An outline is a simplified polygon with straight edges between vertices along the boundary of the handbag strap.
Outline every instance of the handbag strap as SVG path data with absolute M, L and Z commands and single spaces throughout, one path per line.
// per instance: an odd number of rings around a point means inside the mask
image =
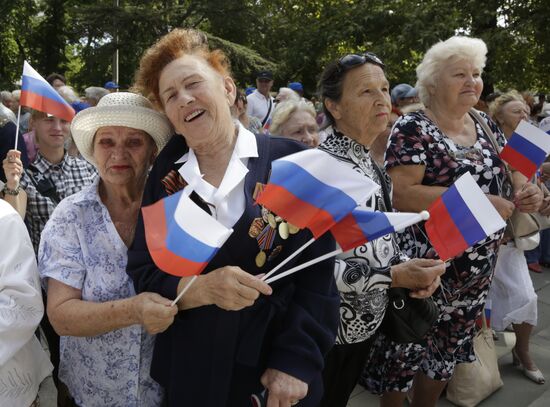
M 502 149 L 499 145 L 493 132 L 490 127 L 476 109 L 471 108 L 469 112 L 472 117 L 482 128 L 489 139 L 494 149 L 499 156 Z M 513 184 L 513 180 L 512 173 L 508 164 L 503 160 L 501 160 L 505 168 L 505 173 L 508 178 L 512 186 Z
M 380 186 L 381 186 L 384 203 L 386 207 L 386 211 L 390 211 L 392 210 L 392 206 L 391 199 L 389 191 L 388 192 L 389 187 L 386 183 L 386 179 L 382 170 L 375 161 L 371 158 L 372 165 L 380 180 Z

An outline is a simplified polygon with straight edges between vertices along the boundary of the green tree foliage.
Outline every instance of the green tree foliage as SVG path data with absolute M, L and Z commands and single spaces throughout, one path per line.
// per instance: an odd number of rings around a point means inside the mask
M 275 71 L 277 87 L 294 80 L 302 81 L 310 94 L 315 91 L 318 76 L 327 62 L 345 53 L 368 50 L 377 53 L 387 65 L 387 75 L 392 83 L 415 83 L 415 69 L 427 49 L 436 42 L 458 33 L 482 37 L 489 46 L 488 63 L 484 77 L 487 88 L 548 90 L 550 57 L 550 9 L 544 0 L 393 0 L 212 0 L 204 1 L 182 0 L 120 0 L 117 8 L 115 0 L 5 0 L 0 3 L 0 84 L 2 88 L 12 88 L 19 77 L 23 60 L 28 59 L 35 68 L 45 75 L 54 71 L 65 73 L 72 84 L 79 88 L 91 85 L 100 85 L 112 77 L 112 56 L 115 49 L 120 49 L 120 81 L 123 86 L 130 86 L 141 55 L 155 40 L 175 27 L 195 27 L 208 31 L 211 45 L 225 49 L 231 60 L 235 77 L 241 86 L 253 83 L 253 72 L 258 69 L 271 69 Z

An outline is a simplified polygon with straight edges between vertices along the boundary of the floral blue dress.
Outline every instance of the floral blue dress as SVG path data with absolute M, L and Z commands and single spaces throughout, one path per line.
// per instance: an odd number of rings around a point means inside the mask
M 49 277 L 80 290 L 84 301 L 103 302 L 127 298 L 135 295 L 134 287 L 125 270 L 127 263 L 127 248 L 118 233 L 105 206 L 101 201 L 97 191 L 99 179 L 81 191 L 63 200 L 56 208 L 43 231 L 38 256 L 39 272 L 45 286 Z M 62 336 L 60 340 L 60 358 L 59 377 L 67 386 L 76 403 L 81 407 L 96 406 L 154 407 L 161 404 L 163 396 L 162 389 L 149 375 L 155 336 L 148 335 L 140 325 L 134 325 L 93 337 L 82 337 Z
M 373 346 L 370 358 L 360 382 L 376 394 L 393 391 L 406 392 L 412 385 L 414 375 L 420 370 L 433 380 L 445 381 L 451 379 L 456 363 L 474 362 L 473 338 L 475 322 L 484 306 L 494 271 L 498 246 L 502 235 L 501 231 L 486 238 L 449 262 L 446 271 L 441 277 L 441 287 L 432 295 L 440 310 L 440 317 L 426 336 L 424 343 L 396 344 L 380 333 Z M 404 165 L 425 165 L 423 185 L 449 187 L 462 175 L 469 172 L 480 187 L 486 193 L 502 196 L 505 185 L 504 166 L 480 124 L 476 123 L 477 139 L 473 146 L 467 147 L 454 144 L 422 110 L 399 118 L 393 127 L 386 155 L 386 169 Z M 400 247 L 411 257 L 433 258 L 437 256 L 426 235 L 423 225 L 417 225 L 398 235 Z M 485 114 L 481 113 L 495 135 L 498 143 L 502 146 L 506 143 L 503 134 Z

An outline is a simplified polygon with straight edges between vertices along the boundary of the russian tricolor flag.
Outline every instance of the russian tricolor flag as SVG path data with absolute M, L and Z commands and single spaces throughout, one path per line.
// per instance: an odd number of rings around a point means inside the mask
M 309 149 L 273 161 L 270 179 L 264 190 L 256 201 L 290 223 L 300 228 L 309 228 L 313 234 L 317 238 L 327 231 L 375 192 L 380 187 L 375 183 L 321 150 Z
M 156 265 L 165 272 L 180 277 L 196 275 L 200 274 L 219 249 L 225 242 L 234 230 L 225 227 L 195 204 L 189 197 L 185 191 L 180 191 L 142 209 L 146 240 L 149 251 Z
M 75 111 L 45 79 L 39 74 L 25 61 L 23 70 L 21 96 L 20 97 L 20 104 L 51 115 L 70 122 L 75 115 Z
M 357 208 L 334 226 L 330 230 L 340 247 L 344 252 L 391 233 L 397 232 L 407 227 L 429 218 L 428 212 L 424 211 L 420 213 L 395 213 L 376 211 L 361 208 Z
M 469 173 L 462 176 L 429 207 L 430 218 L 425 225 L 425 229 L 432 244 L 442 260 L 448 260 L 463 252 L 470 247 L 506 226 L 505 222 Z
M 503 149 L 500 154 L 501 158 L 514 168 L 530 179 L 545 160 L 550 152 L 550 135 L 538 128 L 522 120 Z

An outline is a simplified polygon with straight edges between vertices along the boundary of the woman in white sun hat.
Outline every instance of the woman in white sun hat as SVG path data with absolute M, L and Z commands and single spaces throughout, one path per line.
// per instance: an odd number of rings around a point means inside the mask
M 59 378 L 66 385 L 76 405 L 160 406 L 163 395 L 160 386 L 150 378 L 149 372 L 155 334 L 163 331 L 172 323 L 177 307 L 170 307 L 170 301 L 155 293 L 143 293 L 136 295 L 131 281 L 125 272 L 128 246 L 132 243 L 143 191 L 149 167 L 171 136 L 172 129 L 165 116 L 155 111 L 147 99 L 136 94 L 120 92 L 106 95 L 97 106 L 81 111 L 74 119 L 71 126 L 72 135 L 81 154 L 97 168 L 100 176 L 91 186 L 63 200 L 58 206 L 43 231 L 39 252 L 39 271 L 44 284 L 47 288 L 47 310 L 51 323 L 61 337 Z

